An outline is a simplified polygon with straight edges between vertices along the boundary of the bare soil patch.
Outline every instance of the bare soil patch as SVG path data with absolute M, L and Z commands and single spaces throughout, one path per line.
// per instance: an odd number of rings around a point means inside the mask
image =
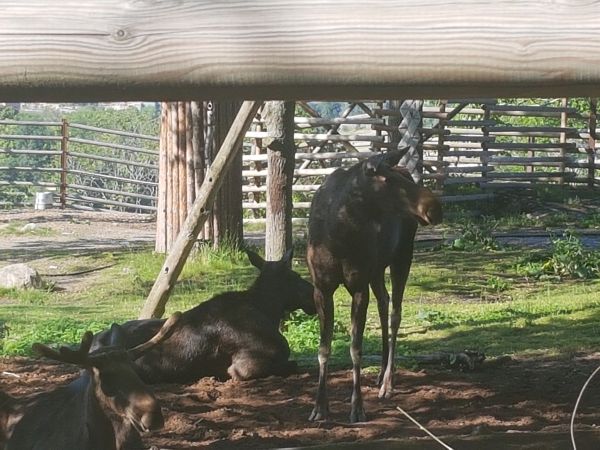
M 370 422 L 359 424 L 348 424 L 349 402 L 352 381 L 349 370 L 334 371 L 330 378 L 331 421 L 326 423 L 307 422 L 316 390 L 317 373 L 304 373 L 286 378 L 273 377 L 246 382 L 220 382 L 208 377 L 190 385 L 163 384 L 154 387 L 162 403 L 166 421 L 165 429 L 145 436 L 144 443 L 166 449 L 227 448 L 260 449 L 318 445 L 328 449 L 335 443 L 362 443 L 364 448 L 437 448 L 437 444 L 424 438 L 424 434 L 396 410 L 396 406 L 402 407 L 438 436 L 448 441 L 455 449 L 476 448 L 569 448 L 568 426 L 572 409 L 581 386 L 589 374 L 600 362 L 600 353 L 590 356 L 556 360 L 510 360 L 485 363 L 479 372 L 465 373 L 433 368 L 418 371 L 398 370 L 396 394 L 389 400 L 378 400 L 374 374 L 364 375 L 365 405 Z M 9 372 L 20 376 L 0 375 L 0 388 L 10 394 L 24 398 L 67 382 L 78 375 L 73 367 L 27 358 L 0 359 L 0 372 Z M 600 390 L 590 387 L 581 407 L 577 422 L 578 449 L 596 449 L 600 441 L 600 432 L 596 428 L 600 421 Z M 381 443 L 377 441 L 390 439 L 395 441 Z

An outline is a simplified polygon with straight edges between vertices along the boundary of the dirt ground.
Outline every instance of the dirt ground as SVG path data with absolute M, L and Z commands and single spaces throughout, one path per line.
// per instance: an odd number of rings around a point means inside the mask
M 160 384 L 154 388 L 163 406 L 166 422 L 164 429 L 144 436 L 145 444 L 163 449 L 228 448 L 253 449 L 282 448 L 317 445 L 321 448 L 336 448 L 335 444 L 356 442 L 364 448 L 397 448 L 418 449 L 441 448 L 395 408 L 400 406 L 431 431 L 456 449 L 484 449 L 529 448 L 562 449 L 571 447 L 568 434 L 571 412 L 580 389 L 587 377 L 600 363 L 600 353 L 553 360 L 526 359 L 486 361 L 480 371 L 466 373 L 435 367 L 397 371 L 396 392 L 390 400 L 378 400 L 374 373 L 362 375 L 368 423 L 348 424 L 350 394 L 352 380 L 349 370 L 334 371 L 330 376 L 331 421 L 324 423 L 308 423 L 316 389 L 317 373 L 302 373 L 286 379 L 275 377 L 247 382 L 221 382 L 208 378 L 191 385 Z M 86 253 L 110 249 L 152 244 L 154 225 L 147 217 L 115 214 L 98 217 L 97 213 L 52 210 L 40 212 L 0 213 L 0 226 L 15 220 L 32 223 L 55 230 L 50 236 L 0 238 L 0 263 L 21 261 L 40 262 L 48 252 Z M 0 360 L 0 389 L 22 399 L 65 383 L 77 376 L 76 368 L 28 358 L 11 358 Z M 600 390 L 596 379 L 588 389 L 577 417 L 577 449 L 600 449 Z
M 351 376 L 348 370 L 332 372 L 330 379 L 331 421 L 326 423 L 307 422 L 316 390 L 317 373 L 304 373 L 286 378 L 273 377 L 246 382 L 220 382 L 208 377 L 190 385 L 163 384 L 154 387 L 162 404 L 166 422 L 164 429 L 144 436 L 145 443 L 162 449 L 227 448 L 254 449 L 283 448 L 321 444 L 324 449 L 341 442 L 363 442 L 365 448 L 377 448 L 375 440 L 394 439 L 392 448 L 438 448 L 438 443 L 422 438 L 425 434 L 395 409 L 399 405 L 433 433 L 457 449 L 476 448 L 536 448 L 559 449 L 569 448 L 568 426 L 574 402 L 585 379 L 600 362 L 600 353 L 585 357 L 577 356 L 567 360 L 501 360 L 485 363 L 480 371 L 467 373 L 434 367 L 415 371 L 397 370 L 397 392 L 390 400 L 378 400 L 374 374 L 364 375 L 365 406 L 369 422 L 353 425 L 348 423 Z M 19 397 L 26 397 L 67 382 L 78 375 L 72 367 L 25 358 L 12 358 L 0 361 L 0 389 Z M 591 385 L 577 415 L 578 449 L 599 449 L 600 391 Z

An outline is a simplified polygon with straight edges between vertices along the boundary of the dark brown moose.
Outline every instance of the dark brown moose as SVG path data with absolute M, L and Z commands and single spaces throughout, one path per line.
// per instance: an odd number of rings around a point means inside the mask
M 33 348 L 37 353 L 54 360 L 79 366 L 83 369 L 81 376 L 69 384 L 39 396 L 27 407 L 23 416 L 16 425 L 8 442 L 7 450 L 130 450 L 143 448 L 139 433 L 162 428 L 164 421 L 160 406 L 153 394 L 143 383 L 133 369 L 132 361 L 167 337 L 180 317 L 181 313 L 175 313 L 164 325 L 155 336 L 134 348 L 126 351 L 122 345 L 122 331 L 116 323 L 111 329 L 111 340 L 110 345 L 89 353 L 93 336 L 91 332 L 85 332 L 79 347 L 75 350 L 63 346 L 57 351 L 41 344 L 34 344 Z
M 260 270 L 260 274 L 248 290 L 222 293 L 183 313 L 176 330 L 171 337 L 135 361 L 136 370 L 143 380 L 150 383 L 167 382 L 191 382 L 207 375 L 223 379 L 247 380 L 272 375 L 286 376 L 296 371 L 296 363 L 288 360 L 290 353 L 287 341 L 278 329 L 285 312 L 302 309 L 309 314 L 315 314 L 312 285 L 288 267 L 293 254 L 291 250 L 279 261 L 265 261 L 253 251 L 246 251 L 251 263 Z M 162 319 L 133 320 L 123 324 L 128 347 L 137 345 L 158 329 L 163 323 Z M 93 349 L 106 345 L 107 338 L 106 331 L 95 335 Z
M 369 298 L 369 284 L 376 296 L 382 331 L 382 362 L 379 377 L 379 397 L 388 397 L 392 394 L 393 382 L 395 343 L 400 322 L 403 294 L 412 261 L 414 238 L 418 224 L 437 224 L 442 218 L 441 205 L 430 191 L 415 184 L 407 170 L 397 165 L 407 148 L 373 156 L 347 169 L 339 169 L 330 175 L 314 196 L 310 211 L 307 259 L 314 285 L 314 299 L 320 321 L 319 382 L 315 406 L 309 420 L 327 420 L 329 412 L 326 382 L 333 330 L 333 294 L 342 283 L 352 297 L 351 322 L 351 355 L 353 367 L 353 385 L 350 422 L 366 421 L 362 402 L 360 374 L 363 335 Z M 389 325 L 389 296 L 384 283 L 384 271 L 389 265 L 392 284 L 392 311 Z
M 10 437 L 15 424 L 19 421 L 23 414 L 23 407 L 18 400 L 5 393 L 0 390 L 0 450 L 4 450 L 5 448 L 6 442 Z

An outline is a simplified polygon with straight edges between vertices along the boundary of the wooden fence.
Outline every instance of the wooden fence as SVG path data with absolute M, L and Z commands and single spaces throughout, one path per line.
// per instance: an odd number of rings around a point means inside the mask
M 512 188 L 530 188 L 545 183 L 596 186 L 600 183 L 598 175 L 595 103 L 591 102 L 587 112 L 568 106 L 566 99 L 540 100 L 538 105 L 502 104 L 493 99 L 452 99 L 426 103 L 417 111 L 413 110 L 413 128 L 418 136 L 417 155 L 421 161 L 413 167 L 413 175 L 438 192 L 448 202 L 487 199 L 500 190 Z M 31 142 L 32 148 L 2 147 L 0 155 L 16 158 L 10 165 L 0 164 L 0 187 L 30 186 L 45 190 L 54 189 L 57 204 L 81 208 L 120 209 L 149 213 L 156 210 L 158 150 L 158 138 L 64 122 L 20 122 L 0 121 L 0 125 L 27 125 L 32 131 L 28 135 L 0 134 L 0 143 Z M 407 114 L 399 102 L 353 101 L 344 104 L 337 117 L 322 117 L 311 102 L 298 102 L 303 116 L 295 118 L 297 151 L 294 186 L 294 219 L 306 219 L 312 196 L 326 176 L 337 168 L 350 165 L 379 151 L 397 147 L 408 132 L 406 124 Z M 243 205 L 246 222 L 263 222 L 266 203 L 267 154 L 262 142 L 267 135 L 259 113 L 246 135 L 243 160 Z M 32 158 L 43 158 L 44 164 L 18 165 L 13 162 L 24 156 Z M 11 204 L 32 203 L 32 198 L 21 198 Z M 115 137 L 132 141 L 115 143 Z
M 156 209 L 158 165 L 158 137 L 66 122 L 43 122 L 0 120 L 0 126 L 5 132 L 0 135 L 0 157 L 0 186 L 4 192 L 2 203 L 5 207 L 29 205 L 33 203 L 35 191 L 48 191 L 53 193 L 56 206 L 67 206 L 82 209 L 118 209 L 136 212 L 150 212 Z M 11 134 L 10 129 L 28 129 L 28 134 Z

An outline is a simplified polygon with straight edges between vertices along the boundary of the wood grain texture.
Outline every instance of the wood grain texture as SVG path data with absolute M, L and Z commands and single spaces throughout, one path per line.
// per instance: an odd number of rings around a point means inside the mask
M 600 96 L 600 0 L 368 0 L 236 0 L 101 0 L 48 2 L 44 0 L 4 0 L 0 7 L 0 100 L 7 101 L 45 100 L 78 101 L 129 99 L 168 100 L 211 98 L 293 99 L 298 98 L 432 98 L 490 96 Z

